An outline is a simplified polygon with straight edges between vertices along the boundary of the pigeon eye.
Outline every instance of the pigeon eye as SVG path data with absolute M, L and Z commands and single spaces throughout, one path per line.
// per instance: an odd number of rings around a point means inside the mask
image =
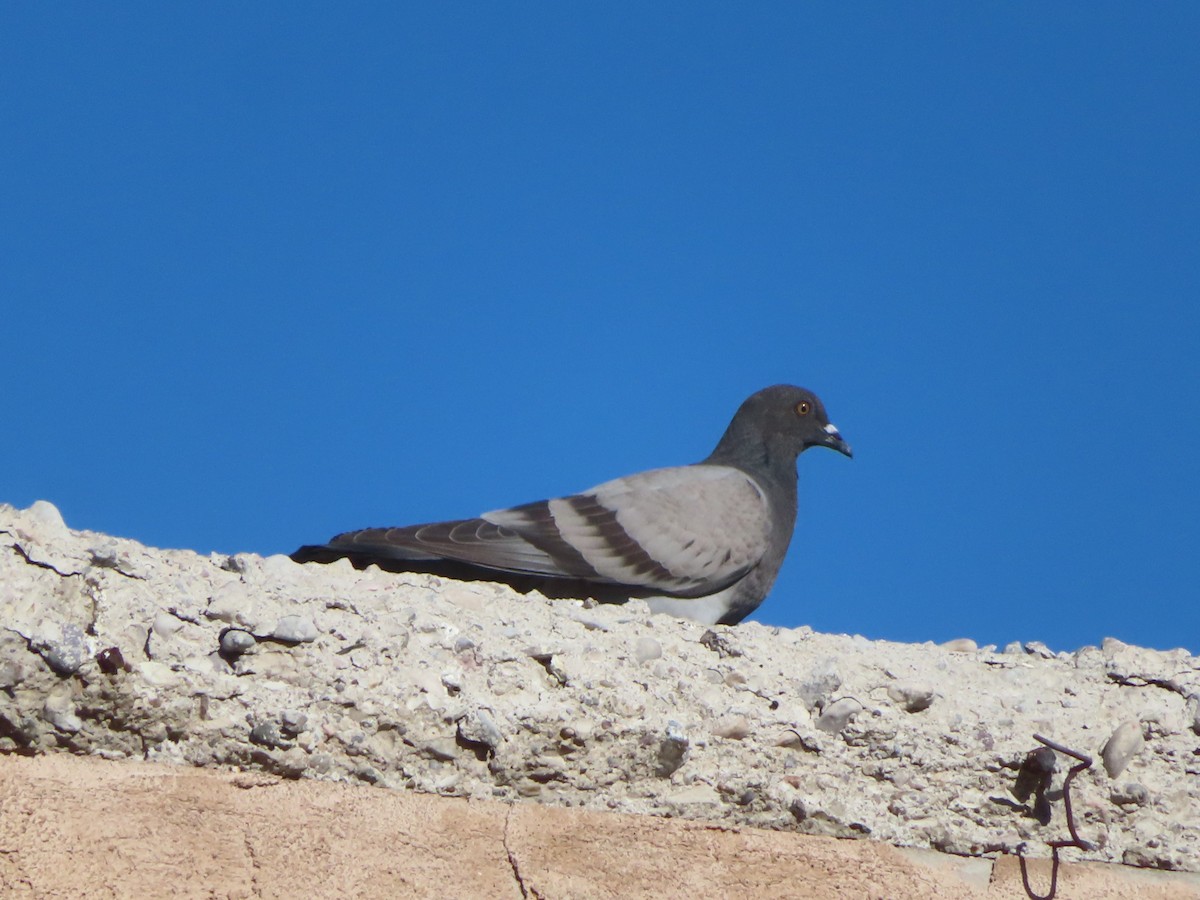
M 811 410 L 811 404 L 807 401 L 802 401 L 796 404 L 795 409 L 798 416 L 807 416 Z

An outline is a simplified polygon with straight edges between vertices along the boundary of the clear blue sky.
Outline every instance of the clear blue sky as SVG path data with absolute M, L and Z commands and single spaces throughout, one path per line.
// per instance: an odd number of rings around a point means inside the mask
M 449 518 L 580 489 L 621 474 L 705 457 L 743 397 L 766 384 L 792 381 L 817 391 L 857 453 L 853 461 L 818 449 L 801 458 L 801 513 L 788 562 L 758 621 L 907 641 L 1040 639 L 1067 650 L 1111 636 L 1156 647 L 1200 646 L 1200 7 L 1193 3 L 560 4 L 18 4 L 0 11 L 0 290 L 6 438 L 0 445 L 0 502 L 54 501 L 71 524 L 167 547 L 278 553 L 350 528 Z

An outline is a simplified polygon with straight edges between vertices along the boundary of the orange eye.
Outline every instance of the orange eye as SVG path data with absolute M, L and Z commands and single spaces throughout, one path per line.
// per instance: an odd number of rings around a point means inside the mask
M 807 401 L 802 401 L 796 404 L 795 409 L 798 416 L 807 416 L 811 410 L 811 404 Z

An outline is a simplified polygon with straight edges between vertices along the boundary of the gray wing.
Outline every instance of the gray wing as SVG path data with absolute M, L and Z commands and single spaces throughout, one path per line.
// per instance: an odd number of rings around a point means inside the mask
M 333 550 L 412 562 L 451 560 L 505 571 L 565 577 L 590 577 L 594 574 L 588 567 L 574 565 L 567 546 L 555 555 L 546 551 L 516 531 L 480 518 L 401 527 L 367 529 L 336 535 L 325 547 Z M 529 509 L 532 516 L 534 508 L 546 505 L 542 503 L 515 508 L 512 512 Z M 548 540 L 553 529 L 551 520 L 546 528 Z
M 610 481 L 576 495 L 489 512 L 476 519 L 388 529 L 369 529 L 337 536 L 328 546 L 406 560 L 454 560 L 500 570 L 635 586 L 683 597 L 709 594 L 728 586 L 754 568 L 765 551 L 770 534 L 771 512 L 763 490 L 747 475 L 734 467 L 699 465 L 654 470 Z

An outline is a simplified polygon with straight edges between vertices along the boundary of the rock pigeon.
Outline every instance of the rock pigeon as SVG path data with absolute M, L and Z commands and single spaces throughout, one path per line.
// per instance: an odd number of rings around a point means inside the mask
M 535 589 L 550 597 L 591 597 L 604 603 L 646 598 L 652 610 L 711 624 L 736 624 L 760 605 L 773 584 L 789 544 L 797 513 L 797 456 L 807 448 L 821 445 L 851 456 L 851 451 L 814 393 L 795 386 L 778 385 L 756 392 L 741 405 L 714 451 L 699 464 L 656 469 L 612 480 L 577 494 L 489 512 L 477 518 L 391 528 L 370 528 L 336 535 L 326 544 L 301 547 L 291 557 L 298 562 L 328 562 L 345 557 L 358 567 L 375 564 L 391 571 L 427 572 L 461 579 L 505 582 L 524 592 Z

